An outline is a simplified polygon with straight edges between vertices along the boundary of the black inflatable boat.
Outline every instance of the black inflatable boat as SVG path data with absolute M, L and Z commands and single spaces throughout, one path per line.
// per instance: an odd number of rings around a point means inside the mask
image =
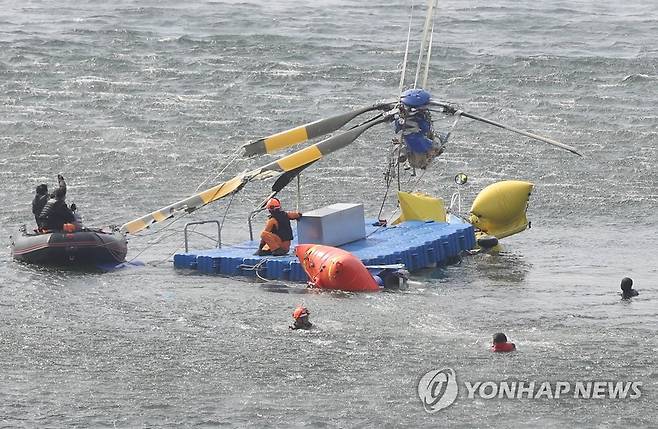
M 127 242 L 125 236 L 118 232 L 108 232 L 98 229 L 85 229 L 71 233 L 63 232 L 38 233 L 31 234 L 24 231 L 17 237 L 11 237 L 11 251 L 14 259 L 25 262 L 40 265 L 73 267 L 78 266 L 96 266 L 102 264 L 117 264 L 124 262 L 127 251 Z

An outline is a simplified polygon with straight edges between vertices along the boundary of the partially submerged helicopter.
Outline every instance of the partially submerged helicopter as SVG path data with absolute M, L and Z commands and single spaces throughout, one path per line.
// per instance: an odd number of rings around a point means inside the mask
M 434 12 L 437 0 L 429 0 L 419 59 L 412 88 L 404 89 L 409 39 L 400 82 L 399 97 L 305 124 L 252 141 L 242 146 L 242 155 L 246 157 L 273 154 L 310 140 L 330 135 L 324 139 L 253 170 L 245 171 L 222 183 L 122 225 L 120 231 L 127 234 L 134 234 L 155 223 L 161 222 L 181 213 L 191 213 L 208 204 L 234 194 L 252 181 L 276 178 L 271 191 L 251 214 L 249 220 L 249 232 L 252 240 L 251 220 L 259 211 L 263 210 L 267 201 L 278 193 L 305 169 L 326 156 L 353 143 L 367 130 L 381 124 L 390 124 L 397 135 L 389 157 L 399 172 L 401 163 L 414 174 L 416 169 L 424 170 L 430 167 L 434 159 L 442 154 L 453 130 L 462 117 L 471 119 L 516 133 L 540 141 L 581 156 L 575 148 L 546 137 L 512 127 L 466 111 L 452 103 L 434 99 L 426 89 L 431 52 Z M 482 248 L 495 246 L 500 239 L 524 230 L 530 226 L 525 214 L 533 184 L 521 181 L 505 181 L 492 184 L 479 193 L 467 215 L 457 213 L 451 208 L 447 213 L 443 208 L 443 203 L 430 197 L 397 192 L 402 215 L 390 223 L 418 220 L 433 220 L 439 222 L 471 224 L 476 230 L 474 243 Z M 435 132 L 431 113 L 449 115 L 455 118 L 451 128 L 445 133 Z M 240 262 L 233 259 L 227 264 L 216 260 L 217 265 L 230 266 L 227 271 L 216 271 L 229 274 L 241 271 Z M 455 182 L 463 184 L 467 176 L 458 174 Z M 358 123 L 358 119 L 369 114 L 373 115 Z M 386 220 L 379 224 L 386 229 Z M 243 259 L 248 261 L 250 253 Z M 294 271 L 291 263 L 289 272 Z M 458 201 L 460 211 L 462 201 Z
M 138 233 L 156 223 L 171 219 L 177 215 L 191 213 L 208 204 L 236 193 L 252 181 L 276 178 L 271 192 L 252 214 L 264 209 L 267 200 L 278 193 L 307 167 L 331 153 L 350 145 L 366 131 L 380 124 L 392 125 L 398 137 L 394 141 L 391 157 L 398 167 L 402 164 L 411 169 L 428 169 L 433 160 L 443 152 L 453 130 L 462 116 L 500 128 L 540 141 L 581 156 L 575 148 L 546 137 L 512 127 L 466 111 L 452 103 L 433 99 L 426 87 L 431 53 L 434 11 L 438 0 L 428 0 L 427 11 L 420 52 L 414 81 L 410 88 L 405 91 L 405 75 L 409 45 L 409 36 L 399 87 L 399 97 L 319 120 L 252 141 L 242 146 L 243 157 L 250 157 L 275 153 L 307 141 L 334 133 L 330 137 L 257 168 L 242 172 L 232 178 L 191 196 L 123 224 L 118 230 L 121 236 Z M 526 228 L 525 211 L 530 188 L 527 184 L 513 187 L 520 197 L 515 199 L 514 228 L 504 226 L 501 230 L 517 232 Z M 453 116 L 455 120 L 450 130 L 445 133 L 435 132 L 431 114 L 436 113 Z M 486 233 L 486 213 L 474 213 L 472 207 L 469 222 Z M 490 198 L 483 198 L 489 210 L 494 210 L 500 219 L 510 215 L 506 211 L 491 205 Z M 356 119 L 370 113 L 375 115 L 355 124 Z M 523 212 L 523 220 L 518 220 L 517 212 Z M 511 191 L 508 185 L 505 192 Z
M 244 156 L 254 156 L 262 154 L 270 154 L 338 130 L 362 114 L 375 111 L 381 111 L 377 115 L 342 132 L 255 169 L 241 173 L 229 180 L 175 203 L 124 224 L 119 230 L 124 233 L 136 233 L 153 224 L 170 218 L 175 214 L 183 212 L 190 213 L 205 205 L 223 198 L 241 190 L 248 182 L 278 177 L 270 195 L 264 201 L 281 191 L 294 177 L 307 167 L 329 154 L 350 145 L 363 133 L 374 126 L 384 123 L 396 122 L 402 132 L 402 141 L 395 150 L 400 152 L 400 162 L 407 160 L 412 168 L 427 168 L 433 159 L 441 153 L 449 138 L 449 134 L 438 136 L 431 125 L 430 112 L 435 111 L 460 117 L 467 117 L 547 143 L 581 156 L 579 152 L 572 147 L 549 138 L 525 131 L 463 111 L 446 102 L 432 100 L 429 92 L 421 89 L 411 89 L 404 92 L 398 101 L 377 104 L 306 124 L 253 141 L 243 146 Z

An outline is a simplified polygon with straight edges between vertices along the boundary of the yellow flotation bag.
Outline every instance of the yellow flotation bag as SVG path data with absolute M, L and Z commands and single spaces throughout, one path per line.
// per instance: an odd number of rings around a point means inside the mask
M 528 201 L 534 185 L 524 181 L 501 181 L 490 185 L 483 189 L 474 200 L 470 210 L 469 222 L 482 231 L 499 239 L 512 235 L 527 229 L 529 224 L 526 215 Z
M 399 217 L 391 222 L 391 224 L 397 224 L 404 221 L 415 220 L 427 221 L 432 220 L 440 222 L 446 222 L 446 214 L 444 200 L 426 194 L 417 192 L 411 193 L 398 191 L 398 196 L 400 207 L 402 212 Z

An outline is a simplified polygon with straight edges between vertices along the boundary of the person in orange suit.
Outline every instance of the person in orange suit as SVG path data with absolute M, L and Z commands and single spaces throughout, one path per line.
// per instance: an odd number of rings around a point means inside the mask
M 516 347 L 514 343 L 508 341 L 507 336 L 503 333 L 496 333 L 493 337 L 493 343 L 491 347 L 491 352 L 511 352 L 516 350 Z
M 302 329 L 306 330 L 312 328 L 313 324 L 309 320 L 310 315 L 310 311 L 304 306 L 298 305 L 293 312 L 293 318 L 294 320 L 293 325 L 289 326 L 289 329 L 295 330 Z
M 302 217 L 302 213 L 294 211 L 287 212 L 282 210 L 280 201 L 276 198 L 270 198 L 266 204 L 266 207 L 270 213 L 264 229 L 261 233 L 261 240 L 255 255 L 262 256 L 268 255 L 277 256 L 282 256 L 288 254 L 293 236 L 291 220 L 297 220 Z

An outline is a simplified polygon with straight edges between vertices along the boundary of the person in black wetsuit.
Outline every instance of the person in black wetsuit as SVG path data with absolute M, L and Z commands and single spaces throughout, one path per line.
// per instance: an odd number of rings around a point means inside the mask
M 54 193 L 49 195 L 48 190 L 48 186 L 42 183 L 36 187 L 35 196 L 32 202 L 32 212 L 35 217 L 38 229 L 44 226 L 40 222 L 39 218 L 42 211 L 45 206 L 50 198 L 54 198 Z M 64 189 L 64 196 L 66 192 L 66 184 L 64 179 L 61 174 L 57 176 L 58 180 L 59 189 Z
M 621 280 L 622 299 L 626 300 L 639 295 L 638 291 L 634 289 L 632 289 L 633 284 L 633 280 L 630 278 L 626 277 Z
M 66 189 L 60 187 L 54 192 L 54 197 L 49 200 L 44 207 L 39 216 L 39 221 L 44 229 L 57 231 L 62 230 L 64 224 L 73 223 L 75 219 L 74 215 L 70 208 L 67 205 L 65 201 Z
M 35 222 L 37 223 L 37 227 L 43 227 L 40 223 L 39 216 L 41 212 L 46 204 L 49 198 L 48 192 L 48 188 L 46 184 L 41 184 L 36 187 L 35 195 L 32 204 L 32 212 L 35 218 Z

